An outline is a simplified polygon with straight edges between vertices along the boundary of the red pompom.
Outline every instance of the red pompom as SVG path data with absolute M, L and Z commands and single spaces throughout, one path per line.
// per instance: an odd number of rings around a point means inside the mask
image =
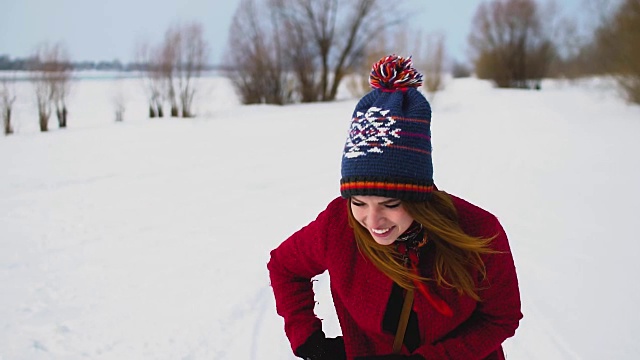
M 422 76 L 412 65 L 411 57 L 405 58 L 393 54 L 383 58 L 373 65 L 370 75 L 370 84 L 374 89 L 393 90 L 421 86 L 423 80 Z

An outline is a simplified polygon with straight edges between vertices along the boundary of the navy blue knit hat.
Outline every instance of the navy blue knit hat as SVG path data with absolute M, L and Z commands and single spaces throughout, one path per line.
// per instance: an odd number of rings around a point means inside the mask
M 423 201 L 429 198 L 433 189 L 430 122 L 431 118 L 431 109 L 427 100 L 417 89 L 422 83 L 422 75 L 413 68 L 411 58 L 403 58 L 393 54 L 382 59 L 373 66 L 370 76 L 370 84 L 374 89 L 361 99 L 354 110 L 350 129 L 343 153 L 341 172 L 341 195 L 346 198 L 356 195 L 373 195 L 401 199 L 409 201 Z

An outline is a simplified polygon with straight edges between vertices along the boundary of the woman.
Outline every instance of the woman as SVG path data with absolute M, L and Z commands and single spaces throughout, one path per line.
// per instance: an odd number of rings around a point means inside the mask
M 278 313 L 285 319 L 285 330 L 295 355 L 309 360 L 492 359 L 504 359 L 501 343 L 514 334 L 522 317 L 516 272 L 505 233 L 495 216 L 459 198 L 439 190 L 433 185 L 430 130 L 431 110 L 426 98 L 415 89 L 421 85 L 422 77 L 411 65 L 411 60 L 393 55 L 384 58 L 374 65 L 370 77 L 373 90 L 359 101 L 354 112 L 342 160 L 341 197 L 333 200 L 317 219 L 291 236 L 272 252 L 268 266 Z M 314 297 L 311 278 L 325 271 L 329 272 L 332 296 L 342 332 L 342 337 L 327 339 L 323 333 L 321 322 L 314 314 Z

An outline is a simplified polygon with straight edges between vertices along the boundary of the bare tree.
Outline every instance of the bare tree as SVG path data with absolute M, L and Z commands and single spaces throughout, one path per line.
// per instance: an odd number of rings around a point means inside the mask
M 351 73 L 346 80 L 346 84 L 347 88 L 354 97 L 362 97 L 372 89 L 369 80 L 369 75 L 373 65 L 383 57 L 392 53 L 399 54 L 405 54 L 407 33 L 404 30 L 397 32 L 390 32 L 381 34 L 376 41 L 366 45 L 364 52 L 363 59 L 355 64 Z M 393 42 L 388 41 L 391 38 Z
M 51 57 L 47 61 L 51 63 L 50 67 L 51 75 L 50 77 L 52 90 L 51 89 L 52 101 L 54 105 L 58 122 L 60 128 L 67 128 L 67 122 L 68 112 L 67 103 L 67 99 L 69 95 L 71 86 L 71 72 L 70 59 L 66 49 L 62 44 L 57 44 L 52 48 Z
M 233 18 L 228 41 L 228 58 L 234 60 L 226 73 L 244 104 L 284 104 L 292 102 L 292 92 L 289 85 L 289 80 L 285 69 L 283 45 L 280 41 L 282 28 L 273 13 L 264 8 L 259 8 L 254 0 L 242 0 Z
M 416 55 L 421 57 L 417 64 L 418 68 L 422 69 L 424 77 L 424 85 L 432 100 L 436 93 L 444 88 L 444 81 L 443 77 L 445 56 L 444 35 L 440 33 L 433 33 L 431 34 L 427 34 L 422 42 L 424 49 Z
M 46 42 L 38 46 L 34 54 L 31 58 L 31 63 L 30 70 L 32 70 L 31 81 L 34 87 L 38 112 L 40 130 L 44 132 L 49 130 L 48 123 L 54 106 L 60 127 L 63 128 L 67 126 L 67 115 L 68 113 L 66 101 L 70 88 L 71 70 L 69 57 L 65 47 L 62 43 L 57 43 L 53 45 Z
M 397 54 L 408 57 L 411 57 L 415 67 L 423 74 L 424 88 L 432 99 L 436 93 L 444 88 L 444 70 L 446 57 L 445 42 L 444 34 L 436 32 L 430 33 L 425 33 L 419 30 L 415 30 L 407 31 L 407 28 L 394 28 L 377 37 L 376 42 L 366 47 L 367 61 L 366 68 L 362 68 L 363 73 L 368 74 L 372 65 L 381 58 L 389 54 Z
M 14 85 L 15 81 L 12 79 L 2 78 L 2 87 L 0 90 L 0 110 L 3 120 L 3 124 L 4 134 L 9 135 L 13 133 L 13 128 L 11 122 L 11 118 L 13 105 L 16 99 L 15 89 Z
M 124 121 L 124 115 L 126 108 L 126 98 L 124 94 L 123 86 L 122 81 L 123 83 L 123 78 L 118 78 L 114 83 L 112 101 L 114 107 L 115 115 L 115 121 L 120 122 Z
M 608 25 L 614 23 L 613 19 L 621 0 L 582 0 L 586 15 L 583 20 L 585 27 L 582 31 L 578 28 L 578 23 L 572 19 L 562 18 L 562 30 L 554 34 L 554 38 L 560 38 L 559 60 L 554 63 L 553 71 L 555 75 L 571 78 L 594 75 L 607 75 L 612 67 L 614 57 L 608 46 L 615 46 L 615 41 L 611 44 L 606 44 L 615 38 L 603 37 L 607 32 Z
M 322 101 L 330 101 L 335 99 L 340 83 L 355 65 L 362 61 L 366 45 L 390 25 L 399 20 L 394 16 L 390 16 L 378 0 L 354 0 L 350 1 L 330 0 L 271 0 L 270 7 L 278 13 L 279 20 L 289 29 L 288 34 L 293 33 L 285 39 L 294 42 L 284 47 L 297 53 L 290 55 L 290 63 L 305 67 L 295 71 L 300 85 L 309 87 L 303 91 L 303 98 L 312 101 L 316 98 Z M 317 96 L 311 96 L 304 93 L 313 94 L 316 91 Z M 306 40 L 303 45 L 307 45 L 301 47 L 301 40 Z M 303 78 L 299 74 L 307 76 Z
M 31 81 L 33 85 L 36 98 L 36 102 L 38 111 L 38 118 L 40 131 L 45 133 L 49 129 L 48 124 L 51 113 L 51 100 L 53 97 L 51 82 L 50 78 L 51 74 L 45 59 L 50 57 L 51 47 L 48 43 L 44 43 L 39 45 L 31 59 Z
M 183 38 L 181 43 L 183 54 L 182 61 L 178 66 L 178 75 L 180 103 L 182 110 L 182 117 L 190 117 L 194 116 L 193 109 L 193 101 L 196 91 L 197 81 L 208 62 L 209 49 L 209 45 L 204 36 L 204 30 L 202 24 L 195 22 L 183 25 L 182 30 Z
M 190 117 L 194 115 L 192 110 L 193 102 L 196 91 L 196 81 L 200 76 L 208 61 L 209 46 L 204 37 L 203 24 L 195 22 L 172 26 L 166 31 L 164 41 L 160 46 L 159 69 L 166 83 L 166 94 L 170 107 L 170 113 L 172 117 Z
M 470 44 L 475 53 L 475 62 L 476 72 L 479 77 L 493 80 L 500 87 L 525 87 L 538 86 L 541 79 L 547 72 L 554 55 L 555 49 L 550 37 L 543 26 L 537 3 L 533 0 L 494 0 L 487 3 L 482 3 L 478 8 L 473 20 L 472 30 L 469 38 Z
M 163 43 L 159 45 L 159 60 L 158 64 L 160 73 L 164 80 L 166 92 L 164 97 L 169 101 L 170 111 L 170 117 L 179 117 L 179 108 L 177 94 L 177 85 L 175 80 L 178 64 L 181 64 L 181 59 L 182 35 L 179 27 L 175 26 L 171 26 L 165 33 L 165 37 Z
M 636 0 L 623 0 L 618 9 L 614 12 L 612 17 L 603 23 L 596 33 L 597 47 L 598 53 L 606 53 L 608 60 L 606 64 L 607 73 L 614 75 L 628 100 L 631 102 L 640 104 L 640 60 L 640 49 L 638 45 L 640 42 L 640 1 Z
M 309 27 L 305 25 L 303 21 L 295 21 L 294 14 L 290 14 L 291 10 L 287 8 L 282 0 L 272 1 L 271 8 L 272 13 L 279 19 L 278 22 L 282 24 L 283 29 L 282 34 L 284 39 L 282 49 L 286 65 L 293 73 L 296 79 L 295 91 L 298 93 L 301 102 L 313 102 L 321 100 L 322 95 L 321 82 L 319 74 L 319 63 L 315 44 L 309 40 L 312 35 L 309 31 Z M 325 2 L 319 3 L 326 6 L 323 15 L 324 19 L 334 16 L 334 10 L 331 6 L 334 2 Z
M 163 95 L 164 81 L 161 69 L 160 59 L 161 55 L 161 50 L 157 48 L 153 48 L 148 41 L 138 41 L 135 47 L 135 52 L 134 57 L 140 68 L 143 86 L 146 94 L 149 110 L 149 118 L 163 117 Z

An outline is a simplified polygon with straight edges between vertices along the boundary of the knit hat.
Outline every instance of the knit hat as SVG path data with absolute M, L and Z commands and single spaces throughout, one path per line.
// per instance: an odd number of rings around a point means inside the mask
M 359 195 L 373 195 L 401 199 L 409 201 L 423 201 L 428 199 L 433 189 L 430 122 L 431 118 L 431 109 L 427 100 L 417 89 L 422 83 L 422 75 L 413 68 L 411 58 L 404 58 L 390 54 L 374 64 L 370 76 L 370 83 L 373 89 L 359 101 L 353 113 L 350 129 L 343 153 L 341 169 L 341 195 L 346 198 Z

